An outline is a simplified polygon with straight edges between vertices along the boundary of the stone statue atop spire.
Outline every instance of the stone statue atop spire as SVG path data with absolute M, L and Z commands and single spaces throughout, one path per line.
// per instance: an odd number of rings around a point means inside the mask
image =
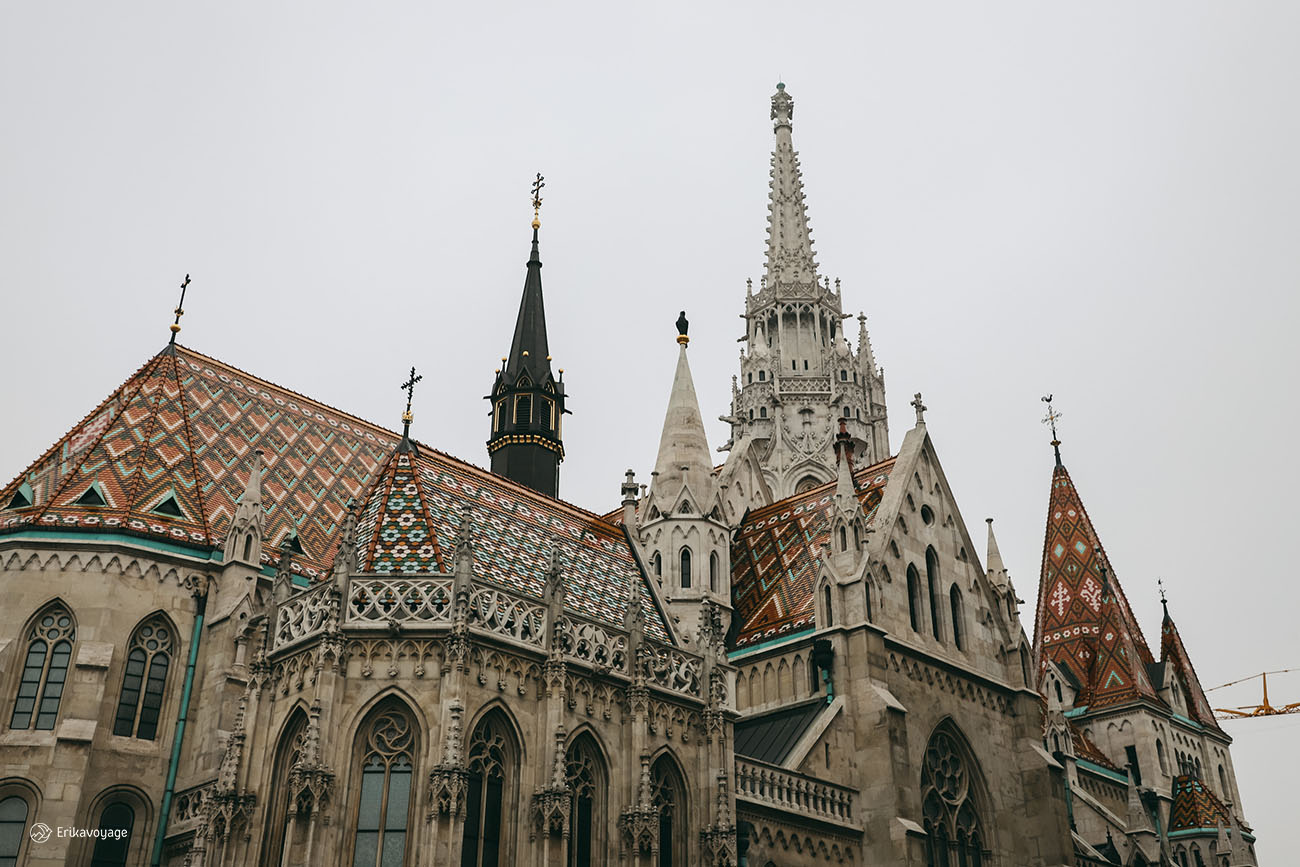
M 741 357 L 741 374 L 730 413 L 722 419 L 731 425 L 730 456 L 719 478 L 728 520 L 737 520 L 746 510 L 836 478 L 835 435 L 842 418 L 859 466 L 867 466 L 890 456 L 883 370 L 877 367 L 862 316 L 855 352 L 842 323 L 853 316 L 843 312 L 839 279 L 833 281 L 818 274 L 798 155 L 792 143 L 793 99 L 781 82 L 770 100 L 775 139 L 770 169 L 766 266 L 757 292 L 746 289 L 744 319 L 748 322 Z

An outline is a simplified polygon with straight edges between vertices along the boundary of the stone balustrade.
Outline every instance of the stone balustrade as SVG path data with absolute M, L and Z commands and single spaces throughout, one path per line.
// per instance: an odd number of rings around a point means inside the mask
M 850 827 L 859 827 L 854 812 L 854 789 L 823 781 L 750 758 L 735 756 L 736 799 L 783 810 L 805 817 Z
M 277 651 L 295 644 L 323 630 L 330 618 L 337 615 L 337 597 L 330 582 L 322 582 L 306 590 L 291 596 L 277 607 L 273 647 Z
M 383 577 L 368 578 L 357 576 L 349 583 L 345 623 L 382 623 L 392 621 L 425 623 L 450 622 L 454 605 L 453 580 L 449 577 L 419 578 L 405 578 Z

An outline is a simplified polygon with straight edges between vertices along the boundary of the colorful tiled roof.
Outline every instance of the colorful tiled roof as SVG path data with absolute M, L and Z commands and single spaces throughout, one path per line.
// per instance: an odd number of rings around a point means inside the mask
M 1089 678 L 1085 683 L 1079 702 L 1093 710 L 1120 704 L 1140 698 L 1160 702 L 1147 673 L 1147 664 L 1139 657 L 1131 631 L 1132 618 L 1126 617 L 1112 584 L 1105 592 L 1098 632 L 1092 646 L 1093 657 Z
M 7 504 L 24 483 L 32 490 L 31 507 L 0 511 L 0 533 L 35 527 L 77 530 L 116 530 L 206 548 L 220 546 L 232 519 L 257 449 L 264 450 L 267 466 L 262 485 L 267 505 L 267 563 L 276 558 L 279 543 L 295 530 L 304 553 L 293 561 L 295 570 L 314 578 L 329 568 L 347 501 L 360 498 L 399 441 L 394 434 L 178 345 L 155 356 L 0 493 L 0 504 Z M 155 500 L 165 500 L 168 492 L 175 492 L 179 515 L 157 512 Z M 104 507 L 76 502 L 94 484 L 104 494 Z
M 1076 757 L 1116 772 L 1123 773 L 1125 772 L 1111 761 L 1107 755 L 1089 738 L 1082 731 L 1073 721 L 1067 719 L 1066 723 Z
M 740 624 L 735 647 L 741 648 L 811 628 L 814 624 L 813 599 L 820 547 L 829 544 L 836 485 L 833 481 L 749 513 L 731 546 L 734 613 Z M 894 458 L 854 471 L 855 484 L 869 524 L 874 518 L 894 463 Z
M 1147 697 L 1156 698 L 1145 673 L 1145 665 L 1154 661 L 1078 493 L 1066 469 L 1058 464 L 1053 471 L 1037 606 L 1034 647 L 1042 668 L 1049 659 L 1067 669 L 1089 692 L 1094 671 L 1103 679 L 1095 694 L 1106 696 L 1108 701 L 1118 700 L 1117 683 L 1112 675 L 1121 676 L 1128 688 Z M 1109 616 L 1111 638 L 1104 644 L 1108 663 L 1097 667 L 1095 659 L 1103 642 L 1103 622 Z M 1105 605 L 1108 594 L 1114 604 Z
M 1161 662 L 1167 666 L 1171 664 L 1178 672 L 1186 688 L 1189 712 L 1192 718 L 1204 726 L 1218 731 L 1222 731 L 1215 717 L 1176 627 L 1166 608 L 1162 623 Z
M 349 502 L 364 502 L 357 534 L 364 568 L 398 572 L 434 569 L 451 547 L 463 507 L 470 506 L 478 526 L 475 571 L 478 578 L 541 596 L 550 551 L 558 546 L 566 563 L 566 602 L 573 611 L 620 626 L 630 586 L 639 580 L 649 635 L 666 641 L 669 634 L 623 532 L 590 513 L 423 446 L 417 456 L 398 449 L 401 436 L 177 345 L 150 360 L 0 493 L 0 534 L 34 528 L 126 532 L 211 550 L 223 543 L 258 448 L 264 452 L 263 498 L 267 509 L 264 563 L 276 560 L 280 542 L 295 531 L 304 553 L 294 557 L 293 570 L 314 579 L 328 574 Z M 105 500 L 102 506 L 76 502 L 93 484 Z M 6 510 L 18 490 L 30 491 L 31 506 Z M 174 496 L 177 514 L 152 510 Z
M 1170 812 L 1169 833 L 1197 829 L 1215 829 L 1221 825 L 1225 828 L 1233 828 L 1233 823 L 1227 808 L 1201 780 L 1189 775 L 1178 775 L 1173 781 L 1173 801 Z

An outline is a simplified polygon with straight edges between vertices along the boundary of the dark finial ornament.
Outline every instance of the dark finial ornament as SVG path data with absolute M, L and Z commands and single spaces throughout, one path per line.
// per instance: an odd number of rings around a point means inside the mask
M 412 366 L 407 380 L 400 387 L 407 395 L 406 406 L 402 416 L 403 428 L 403 443 L 409 443 L 409 429 L 413 420 L 412 405 L 414 386 L 423 379 L 423 375 L 416 375 L 416 368 Z
M 1056 422 L 1063 417 L 1062 414 L 1054 410 L 1052 403 L 1054 395 L 1050 394 L 1041 398 L 1042 402 L 1046 403 L 1048 410 L 1046 416 L 1042 419 L 1042 423 L 1049 425 L 1052 433 L 1052 440 L 1051 445 L 1054 447 L 1056 466 L 1062 466 L 1062 462 L 1059 448 L 1060 442 L 1057 435 Z
M 181 329 L 180 323 L 180 319 L 184 312 L 183 308 L 184 300 L 187 288 L 190 283 L 190 277 L 187 273 L 180 287 L 181 291 L 180 299 L 174 311 L 175 317 L 173 324 L 169 326 L 171 333 L 169 345 L 174 345 L 176 336 Z
M 685 311 L 683 310 L 676 321 L 676 326 L 679 333 L 676 341 L 681 345 L 685 346 L 689 343 L 688 330 L 689 326 L 689 322 L 686 317 Z
M 539 216 L 542 203 L 541 190 L 545 185 L 543 175 L 538 172 L 531 188 L 532 200 L 532 204 L 534 208 L 534 219 L 532 223 L 532 228 L 537 229 L 541 226 Z
M 1158 578 L 1157 582 L 1159 590 L 1159 595 L 1165 617 L 1168 616 L 1166 591 L 1163 586 L 1163 580 Z

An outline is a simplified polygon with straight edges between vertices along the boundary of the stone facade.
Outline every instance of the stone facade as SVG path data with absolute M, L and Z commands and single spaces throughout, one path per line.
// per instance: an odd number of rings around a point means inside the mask
M 1089 678 L 1044 651 L 1042 615 L 1032 644 L 990 528 L 984 568 L 928 431 L 919 394 L 915 422 L 891 457 L 882 378 L 861 316 L 855 350 L 844 333 L 841 293 L 817 273 L 791 131 L 793 99 L 777 86 L 767 274 L 746 299 L 747 338 L 732 396 L 727 463 L 713 467 L 690 366 L 688 320 L 679 318 L 679 355 L 652 477 L 644 493 L 629 470 L 620 509 L 600 517 L 557 500 L 564 385 L 550 373 L 541 296 L 538 218 L 514 343 L 493 386 L 492 473 L 414 441 L 409 407 L 399 436 L 171 342 L 0 494 L 0 706 L 0 855 L 24 864 L 302 865 L 781 865 L 1033 865 L 1162 863 L 1199 851 L 1229 865 L 1254 864 L 1224 733 L 1204 719 L 1203 697 L 1171 620 L 1142 696 L 1099 705 Z M 35 824 L 127 831 L 121 839 L 27 835 Z

